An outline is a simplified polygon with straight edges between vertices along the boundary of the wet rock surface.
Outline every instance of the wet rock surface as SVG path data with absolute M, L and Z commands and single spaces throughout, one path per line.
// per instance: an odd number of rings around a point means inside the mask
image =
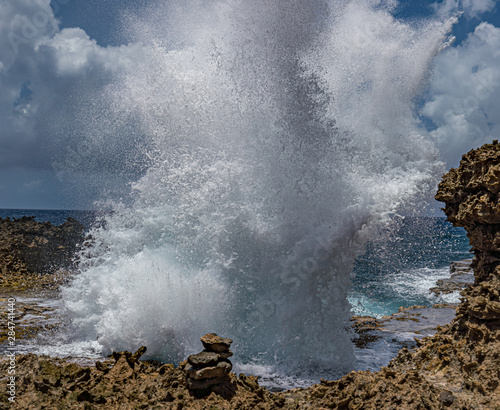
M 472 265 L 473 259 L 465 260 L 453 262 L 450 265 L 450 279 L 441 279 L 436 282 L 436 286 L 431 288 L 429 291 L 437 295 L 444 294 L 448 294 L 453 292 L 462 290 L 473 284 L 475 279 Z
M 72 279 L 75 260 L 74 256 L 84 241 L 84 226 L 70 217 L 63 225 L 55 226 L 47 222 L 43 223 L 34 221 L 34 217 L 24 217 L 19 219 L 0 218 L 0 315 L 6 319 L 8 313 L 12 315 L 16 325 L 16 344 L 21 352 L 26 347 L 24 343 L 42 333 L 55 332 L 62 325 L 60 317 L 56 313 L 58 291 L 61 285 L 66 284 Z M 0 335 L 0 352 L 4 352 L 7 346 L 8 333 L 3 331 Z M 10 311 L 8 301 L 16 300 L 14 308 Z
M 371 344 L 381 339 L 388 341 L 386 342 L 401 348 L 412 348 L 417 346 L 417 339 L 434 335 L 438 327 L 451 321 L 454 317 L 456 313 L 456 306 L 451 304 L 438 304 L 430 307 L 424 306 L 413 306 L 405 308 L 400 308 L 399 311 L 389 316 L 378 318 L 367 316 L 352 316 L 351 321 L 355 334 L 353 341 L 356 347 L 361 349 L 368 348 L 372 348 Z
M 0 295 L 0 314 L 4 319 L 10 313 L 13 318 L 16 325 L 16 345 L 19 351 L 25 348 L 25 343 L 33 339 L 40 333 L 46 334 L 54 332 L 58 330 L 62 324 L 60 319 L 55 312 L 57 304 L 52 301 L 42 298 L 20 298 L 15 301 L 15 309 L 9 310 L 9 300 L 11 295 Z M 7 331 L 0 334 L 0 354 L 4 354 L 8 346 L 7 342 L 9 336 Z
M 68 218 L 66 222 L 59 226 L 54 226 L 48 222 L 41 223 L 35 221 L 33 217 L 25 217 L 17 219 L 0 218 L 0 289 L 12 291 L 55 289 L 61 284 L 68 280 L 68 271 L 74 269 L 74 257 L 77 250 L 84 241 L 84 226 L 74 219 Z M 56 277 L 47 277 L 47 275 L 56 275 Z

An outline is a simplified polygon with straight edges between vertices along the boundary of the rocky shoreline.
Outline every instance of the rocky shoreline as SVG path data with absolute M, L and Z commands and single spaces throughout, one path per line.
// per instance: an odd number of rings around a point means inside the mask
M 321 382 L 309 387 L 273 393 L 259 386 L 257 378 L 228 372 L 228 340 L 223 356 L 205 347 L 205 351 L 178 366 L 139 360 L 144 348 L 135 353 L 115 352 L 109 359 L 90 366 L 79 365 L 68 360 L 28 354 L 16 356 L 16 401 L 10 404 L 7 390 L 0 391 L 0 408 L 37 409 L 41 408 L 116 409 L 150 408 L 155 409 L 441 409 L 500 409 L 500 145 L 495 141 L 465 155 L 457 169 L 453 169 L 442 178 L 436 198 L 445 203 L 445 212 L 450 222 L 466 229 L 474 254 L 473 263 L 474 281 L 463 270 L 464 266 L 456 264 L 451 278 L 438 284 L 434 292 L 448 292 L 467 286 L 461 292 L 462 300 L 451 323 L 437 328 L 434 333 L 415 340 L 416 349 L 403 348 L 387 366 L 376 372 L 364 371 L 351 372 L 338 380 Z M 380 328 L 381 324 L 371 319 L 357 318 L 358 334 L 368 337 L 372 331 Z M 398 312 L 393 319 L 402 323 L 418 320 L 420 306 Z M 7 375 L 11 362 L 5 358 L 0 363 L 0 374 Z M 215 384 L 204 382 L 206 374 L 219 378 Z
M 460 291 L 474 283 L 474 273 L 472 267 L 472 258 L 467 260 L 458 261 L 450 263 L 450 278 L 438 280 L 435 287 L 431 288 L 429 291 L 439 296 L 441 294 L 448 294 L 456 291 Z
M 7 317 L 8 302 L 10 298 L 16 298 L 16 341 L 18 345 L 24 341 L 30 339 L 43 332 L 54 330 L 58 327 L 58 321 L 54 316 L 54 305 L 48 301 L 57 295 L 60 286 L 67 283 L 71 279 L 75 261 L 74 256 L 85 240 L 84 234 L 85 230 L 84 226 L 73 218 L 68 218 L 66 222 L 56 227 L 48 222 L 36 222 L 33 217 L 26 216 L 21 218 L 0 218 L 0 312 L 3 318 Z M 7 332 L 1 332 L 0 337 L 0 346 L 4 346 L 9 336 Z
M 27 217 L 12 219 L 8 218 L 0 218 L 0 292 L 17 292 L 51 290 L 55 290 L 68 279 L 70 270 L 74 268 L 75 264 L 74 256 L 84 240 L 84 226 L 73 218 L 68 218 L 66 222 L 59 226 L 54 226 L 48 222 L 36 222 L 33 217 Z

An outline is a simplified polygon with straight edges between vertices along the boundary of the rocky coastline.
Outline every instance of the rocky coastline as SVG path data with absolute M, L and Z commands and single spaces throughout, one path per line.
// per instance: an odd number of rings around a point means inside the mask
M 445 203 L 444 211 L 452 224 L 466 228 L 474 256 L 471 266 L 474 273 L 474 281 L 466 276 L 465 267 L 457 263 L 450 279 L 439 284 L 433 292 L 448 292 L 460 288 L 462 297 L 454 318 L 449 325 L 439 326 L 434 334 L 415 340 L 416 348 L 402 348 L 396 358 L 378 372 L 364 371 L 351 372 L 335 382 L 323 380 L 314 386 L 273 393 L 260 386 L 256 377 L 231 373 L 229 345 L 232 341 L 213 335 L 202 336 L 205 351 L 191 356 L 177 367 L 152 361 L 139 361 L 146 348 L 141 348 L 135 353 L 115 352 L 106 360 L 87 366 L 75 363 L 70 360 L 28 354 L 16 356 L 16 401 L 11 403 L 7 389 L 0 390 L 0 408 L 39 409 L 43 408 L 94 409 L 382 409 L 500 409 L 500 144 L 496 141 L 464 155 L 459 167 L 445 174 L 435 199 Z M 10 362 L 5 358 L 0 361 L 0 375 L 7 375 Z M 379 326 L 376 322 L 359 319 L 360 329 Z M 395 314 L 404 321 L 411 314 L 407 309 Z M 2 267 L 2 277 L 9 273 Z
M 48 222 L 42 223 L 35 221 L 34 217 L 27 217 L 12 219 L 8 218 L 0 218 L 0 292 L 37 291 L 55 289 L 68 278 L 70 272 L 75 266 L 74 256 L 84 240 L 84 226 L 73 218 L 68 218 L 66 222 L 56 227 Z

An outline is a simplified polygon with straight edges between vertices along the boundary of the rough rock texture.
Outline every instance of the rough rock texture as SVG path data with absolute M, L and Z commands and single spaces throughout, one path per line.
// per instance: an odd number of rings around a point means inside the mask
M 202 337 L 201 338 L 202 343 L 206 351 L 219 353 L 224 352 L 228 352 L 232 343 L 232 340 L 228 338 L 223 338 L 218 336 L 214 333 L 209 333 Z
M 184 370 L 186 374 L 186 380 L 188 388 L 198 397 L 202 397 L 206 396 L 212 392 L 217 392 L 222 395 L 227 397 L 231 395 L 231 384 L 229 376 L 232 369 L 232 363 L 227 359 L 234 354 L 229 350 L 232 340 L 227 338 L 222 338 L 213 333 L 209 333 L 202 337 L 201 340 L 205 348 L 201 353 L 190 355 L 187 360 L 181 363 L 180 368 Z
M 52 274 L 73 268 L 73 258 L 78 247 L 83 241 L 84 226 L 74 219 L 70 218 L 63 224 L 59 226 L 54 226 L 48 222 L 42 223 L 36 222 L 33 217 L 25 217 L 17 219 L 0 218 L 0 287 L 9 288 L 9 290 L 25 290 L 32 283 L 39 281 L 42 274 Z M 53 282 L 48 280 L 47 284 Z
M 500 373 L 500 238 L 500 144 L 495 141 L 465 155 L 458 169 L 453 169 L 443 177 L 436 199 L 446 202 L 445 212 L 451 222 L 466 229 L 475 258 L 472 265 L 474 270 L 475 280 L 474 286 L 462 292 L 464 299 L 457 311 L 457 317 L 451 326 L 450 334 L 465 344 L 460 355 L 460 363 L 468 372 L 472 371 L 476 377 L 483 378 L 482 389 L 488 392 L 500 393 L 497 389 Z M 493 371 L 494 375 L 489 375 L 491 369 L 485 370 L 492 363 L 497 364 L 497 370 Z
M 103 362 L 97 362 L 95 366 L 83 366 L 65 359 L 59 359 L 30 354 L 17 356 L 16 389 L 16 403 L 9 403 L 5 389 L 0 390 L 0 409 L 176 409 L 271 409 L 283 407 L 285 399 L 269 392 L 259 386 L 255 377 L 242 375 L 238 377 L 233 373 L 228 375 L 226 383 L 203 399 L 199 399 L 187 386 L 185 371 L 170 364 L 162 365 L 156 362 L 139 362 L 138 360 L 146 349 L 142 348 L 134 354 L 127 352 L 115 352 L 110 359 Z M 9 362 L 4 359 L 0 361 L 0 373 L 7 375 Z
M 13 318 L 16 325 L 15 334 L 17 346 L 21 344 L 25 341 L 31 340 L 41 333 L 46 334 L 56 332 L 63 324 L 55 312 L 55 308 L 52 304 L 47 304 L 45 299 L 39 300 L 30 297 L 33 295 L 31 293 L 29 298 L 22 301 L 16 301 L 14 311 L 10 310 L 9 297 L 0 297 L 0 317 L 5 318 L 14 314 Z M 0 333 L 0 344 L 7 345 L 9 337 L 8 331 L 4 331 Z M 6 320 L 4 323 L 7 324 Z
M 500 186 L 500 145 L 495 140 L 492 144 L 488 144 L 463 156 L 459 168 L 451 170 L 444 176 L 435 199 L 445 203 L 444 211 L 451 223 L 465 228 L 475 255 L 473 266 L 475 272 L 476 284 L 489 278 L 491 274 L 498 276 L 500 257 L 500 202 L 499 198 Z

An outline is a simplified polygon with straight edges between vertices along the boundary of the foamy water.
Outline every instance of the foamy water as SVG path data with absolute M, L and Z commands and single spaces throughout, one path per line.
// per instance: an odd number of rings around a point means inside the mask
M 199 336 L 211 331 L 232 338 L 242 366 L 272 368 L 272 373 L 345 372 L 355 367 L 355 355 L 346 326 L 352 310 L 348 298 L 355 259 L 395 213 L 414 207 L 433 190 L 442 170 L 434 148 L 416 119 L 414 102 L 424 86 L 432 60 L 444 45 L 452 21 L 430 21 L 416 26 L 393 19 L 391 12 L 394 2 L 362 1 L 227 1 L 159 3 L 125 20 L 128 40 L 142 44 L 144 56 L 129 74 L 119 76 L 104 94 L 99 96 L 119 120 L 133 119 L 148 142 L 140 146 L 148 171 L 132 185 L 127 201 L 114 203 L 114 213 L 108 217 L 105 226 L 90 231 L 95 241 L 81 256 L 80 273 L 62 293 L 67 342 L 91 346 L 95 351 L 132 350 L 146 344 L 149 357 L 174 362 L 199 349 Z

